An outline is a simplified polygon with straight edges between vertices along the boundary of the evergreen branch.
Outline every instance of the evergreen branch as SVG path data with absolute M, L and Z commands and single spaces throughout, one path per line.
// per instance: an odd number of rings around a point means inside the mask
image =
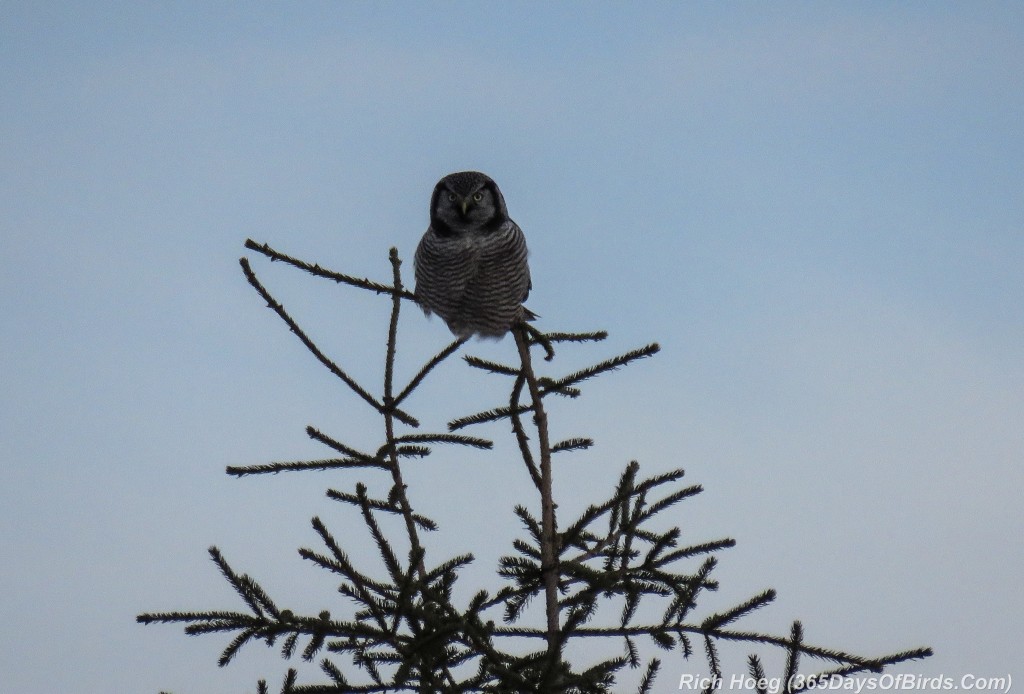
M 543 395 L 554 394 L 574 399 L 580 396 L 583 392 L 579 389 L 571 386 L 563 385 L 558 385 L 555 381 L 548 377 L 538 377 L 538 383 L 541 387 L 541 391 Z
M 486 360 L 470 355 L 466 355 L 462 358 L 469 366 L 499 375 L 518 376 L 521 372 L 519 369 L 502 364 Z
M 349 684 L 340 669 L 329 660 L 325 658 L 320 662 L 321 668 L 324 672 L 332 681 L 335 686 L 340 688 L 343 687 L 347 688 Z
M 395 457 L 413 457 L 422 458 L 428 456 L 431 452 L 431 448 L 424 446 L 405 445 L 407 446 L 394 446 Z
M 647 670 L 642 680 L 638 690 L 638 694 L 649 694 L 655 678 L 660 667 L 660 661 L 657 659 L 653 659 L 649 662 Z
M 522 584 L 526 582 L 531 590 L 537 587 L 532 584 L 540 575 L 539 571 L 540 565 L 535 550 L 527 545 L 528 550 L 521 553 L 525 556 L 521 557 L 507 555 L 500 558 L 499 563 L 499 575 L 515 579 Z
M 652 532 L 646 529 L 636 521 L 635 515 L 631 520 L 629 527 L 630 535 L 638 540 L 652 544 L 659 543 L 665 533 Z
M 799 620 L 793 622 L 790 638 L 791 644 L 788 650 L 784 683 L 786 683 L 786 694 L 791 694 L 793 678 L 798 671 L 798 667 L 800 651 L 799 647 L 803 637 L 802 625 Z
M 468 554 L 459 555 L 448 560 L 426 573 L 425 579 L 428 583 L 432 582 L 446 575 L 454 576 L 458 570 L 468 565 L 474 561 L 473 554 Z
M 528 336 L 530 332 L 525 323 L 521 323 L 512 331 L 520 358 L 522 374 L 525 378 L 538 439 L 541 507 L 541 543 L 542 563 L 541 568 L 544 582 L 545 608 L 547 631 L 547 671 L 561 661 L 561 645 L 565 640 L 560 634 L 558 597 L 558 537 L 553 490 L 550 443 L 546 412 L 544 408 L 542 395 L 532 366 Z M 545 342 L 549 360 L 554 356 L 551 346 Z
M 699 627 L 678 627 L 692 633 L 702 633 L 724 640 L 759 643 L 788 649 L 792 646 L 789 639 L 765 634 L 717 629 L 706 631 Z M 885 659 L 869 659 L 860 657 L 847 653 L 827 648 L 811 646 L 802 643 L 797 647 L 802 654 L 842 664 L 852 664 L 870 667 L 875 663 L 880 662 Z
M 643 559 L 643 566 L 649 566 L 654 567 L 659 566 L 658 561 L 662 552 L 669 547 L 674 547 L 677 543 L 680 532 L 679 528 L 675 527 L 657 537 Z
M 371 395 L 320 350 L 291 317 L 280 303 L 276 301 L 259 281 L 249 265 L 248 259 L 243 257 L 239 260 L 248 281 L 267 303 L 268 307 L 275 311 L 310 352 L 333 374 L 344 382 L 355 393 L 379 412 L 384 407 Z
M 190 636 L 210 634 L 215 633 L 236 631 L 240 629 L 257 629 L 265 625 L 265 618 L 249 616 L 241 620 L 217 620 L 203 621 L 191 624 L 185 627 L 184 632 Z
M 640 511 L 644 506 L 646 501 L 644 493 L 636 493 L 633 502 L 633 509 L 631 514 L 627 509 L 623 513 L 623 546 L 621 551 L 617 555 L 620 560 L 620 566 L 623 571 L 627 570 L 629 560 L 637 556 L 637 554 L 632 548 L 633 539 L 637 536 Z M 624 501 L 623 508 L 626 509 L 627 505 Z
M 298 641 L 299 633 L 300 632 L 296 631 L 290 634 L 286 639 L 282 647 L 281 654 L 282 652 L 282 658 L 289 659 L 293 656 Z
M 645 511 L 637 517 L 637 522 L 642 522 L 671 506 L 686 498 L 697 495 L 703 491 L 702 485 L 694 485 L 675 492 L 647 507 Z
M 142 623 L 181 621 L 191 622 L 185 631 L 189 636 L 231 631 L 239 632 L 222 653 L 218 664 L 226 665 L 243 646 L 253 639 L 261 639 L 271 646 L 280 634 L 290 632 L 283 651 L 286 657 L 290 654 L 299 633 L 309 634 L 312 638 L 311 643 L 305 652 L 310 653 L 317 648 L 317 639 L 321 641 L 329 634 L 344 638 L 379 639 L 383 633 L 359 624 L 331 622 L 329 612 L 323 611 L 318 618 L 296 617 L 288 610 L 282 610 L 277 618 L 220 612 L 194 613 L 173 613 L 150 615 L 141 615 L 136 619 Z
M 564 553 L 572 545 L 584 551 L 573 561 L 585 561 L 602 555 L 610 561 L 614 557 L 607 552 L 614 551 L 616 557 L 631 554 L 630 545 L 634 536 L 648 541 L 656 545 L 667 541 L 666 534 L 652 534 L 639 528 L 639 524 L 666 507 L 701 490 L 699 486 L 680 490 L 642 511 L 644 494 L 655 487 L 675 481 L 684 475 L 684 471 L 678 469 L 635 483 L 635 476 L 638 469 L 634 460 L 624 471 L 613 497 L 600 505 L 592 505 L 563 533 L 560 553 Z M 611 511 L 608 534 L 601 539 L 586 530 L 592 521 Z M 625 504 L 627 500 L 635 497 L 635 508 L 631 513 Z M 621 539 L 626 539 L 628 543 L 620 550 L 613 550 Z M 672 559 L 687 555 L 687 549 L 672 554 Z M 651 566 L 655 567 L 664 565 L 669 560 L 661 560 Z M 649 561 L 653 561 L 653 555 L 649 555 Z
M 545 352 L 545 361 L 552 361 L 555 355 L 553 346 L 545 334 L 527 322 L 523 321 L 512 329 L 519 328 L 522 332 L 527 350 L 531 346 L 535 344 L 541 345 Z
M 339 491 L 332 489 L 328 489 L 325 495 L 334 500 L 349 503 L 358 506 L 362 503 L 359 497 L 354 494 Z M 399 515 L 403 515 L 403 509 L 395 506 L 392 502 L 373 499 L 367 499 L 367 501 L 373 509 Z M 418 526 L 422 529 L 429 531 L 437 530 L 438 525 L 432 520 L 419 514 L 413 513 L 412 516 Z
M 364 521 L 370 531 L 392 580 L 396 583 L 400 582 L 404 576 L 397 559 L 387 539 L 374 518 L 364 484 L 358 483 L 356 489 L 356 493 L 358 497 Z
M 398 457 L 403 456 L 429 454 L 429 448 L 418 446 L 397 446 L 392 416 L 397 416 L 398 412 L 393 395 L 393 377 L 394 363 L 397 346 L 397 326 L 400 313 L 402 284 L 400 269 L 401 263 L 396 248 L 392 247 L 389 253 L 393 283 L 392 306 L 386 351 L 384 393 L 385 408 L 382 412 L 385 422 L 386 448 L 381 450 L 389 454 L 393 481 L 392 494 L 394 502 L 400 509 L 405 522 L 410 548 L 410 561 L 408 573 L 400 569 L 387 541 L 376 522 L 369 504 L 364 485 L 359 484 L 356 489 L 364 519 L 378 545 L 379 549 L 394 583 L 400 586 L 393 623 L 393 630 L 397 630 L 403 615 L 410 607 L 409 598 L 415 574 L 419 573 L 424 585 L 430 584 L 426 578 L 423 560 L 425 553 L 418 537 L 416 520 L 405 492 L 406 486 L 403 480 Z M 423 637 L 423 626 L 405 614 L 405 618 L 417 640 Z M 450 683 L 454 681 L 447 665 L 441 665 L 437 670 L 442 673 L 442 678 Z M 404 656 L 402 665 L 396 674 L 396 680 L 400 679 L 408 657 Z M 430 633 L 429 627 L 426 633 L 429 639 Z
M 659 632 L 652 632 L 650 635 L 657 645 L 665 650 L 672 650 L 676 644 L 676 639 L 666 631 L 661 631 Z M 684 638 L 681 634 L 680 638 Z
M 412 606 L 412 597 L 416 591 L 417 574 L 415 570 L 410 570 L 404 574 L 401 581 L 396 588 L 394 602 L 395 607 L 390 630 L 391 634 L 397 634 L 403 618 L 410 622 L 409 617 Z M 410 548 L 409 567 L 415 567 L 422 564 L 424 552 L 422 548 Z
M 337 562 L 351 568 L 347 555 L 341 548 L 333 536 L 319 517 L 314 516 L 311 520 L 311 524 L 324 543 L 331 552 Z M 355 569 L 352 569 L 353 574 Z
M 657 561 L 657 565 L 661 566 L 679 559 L 717 551 L 728 548 L 734 547 L 736 543 L 734 539 L 728 538 L 722 540 L 695 545 L 670 552 Z
M 389 457 L 393 484 L 390 497 L 394 504 L 401 509 L 409 544 L 410 565 L 407 574 L 400 569 L 387 541 L 377 525 L 370 508 L 366 503 L 361 504 L 364 519 L 379 546 L 383 558 L 394 583 L 402 586 L 407 580 L 411 587 L 414 574 L 418 574 L 421 580 L 419 589 L 425 603 L 432 603 L 434 599 L 429 593 L 424 562 L 425 551 L 419 539 L 416 520 L 408 498 L 398 456 L 429 455 L 429 449 L 421 446 L 397 446 L 394 430 L 394 417 L 406 422 L 393 397 L 393 364 L 397 347 L 397 327 L 401 306 L 402 283 L 400 269 L 401 262 L 396 249 L 392 247 L 389 253 L 393 281 L 392 306 L 386 352 L 384 395 L 386 406 L 381 412 L 384 418 L 386 442 L 380 453 Z M 405 618 L 415 639 L 430 638 L 430 616 L 421 614 L 417 620 L 405 613 Z M 437 683 L 445 682 L 446 688 L 455 682 L 447 663 L 432 660 L 433 666 L 422 672 L 428 674 L 431 681 L 438 677 Z M 426 365 L 416 377 L 422 379 L 430 369 L 458 347 L 455 343 Z M 399 622 L 398 616 L 403 612 L 408 612 L 411 605 L 403 601 L 396 609 L 395 627 Z M 359 484 L 356 489 L 358 496 L 365 497 L 365 486 Z M 403 392 L 402 398 L 416 386 L 411 382 Z M 404 664 L 413 653 L 400 653 Z M 404 601 L 405 591 L 399 591 Z M 397 675 L 404 671 L 400 667 Z
M 584 587 L 577 592 L 562 600 L 562 605 L 572 605 L 587 599 L 587 594 L 594 591 L 599 591 L 609 596 L 615 594 L 624 594 L 628 596 L 631 592 L 641 592 L 667 594 L 667 592 L 643 580 L 627 570 L 619 570 L 609 571 L 591 567 L 584 563 L 564 562 L 559 564 L 561 569 L 560 584 L 563 592 L 568 591 L 572 586 L 582 583 Z
M 682 652 L 685 659 L 689 660 L 693 655 L 693 648 L 690 640 L 686 633 L 685 633 L 677 629 L 675 633 L 680 642 Z
M 390 316 L 388 338 L 386 345 L 384 385 L 384 395 L 383 399 L 385 411 L 393 411 L 396 405 L 393 396 L 393 383 L 394 365 L 397 346 L 397 328 L 401 304 L 402 281 L 400 274 L 400 261 L 396 248 L 392 247 L 389 251 L 389 260 L 392 266 L 393 274 L 392 310 Z
M 377 620 L 381 629 L 386 630 L 383 621 L 388 601 L 392 598 L 392 586 L 375 581 L 355 570 L 349 562 L 332 559 L 306 548 L 301 548 L 297 551 L 301 557 L 348 579 L 349 583 L 344 583 L 338 587 L 338 592 L 349 597 L 366 609 L 360 614 L 359 619 L 369 616 Z M 369 593 L 371 587 L 376 592 L 386 597 L 379 598 Z
M 592 439 L 586 438 L 569 438 L 552 445 L 551 449 L 552 453 L 562 451 L 583 450 L 591 447 L 594 443 Z
M 476 437 L 462 435 L 439 433 L 441 434 L 408 434 L 395 437 L 395 441 L 399 443 L 405 442 L 410 443 L 434 443 L 463 445 L 485 450 L 489 450 L 493 448 L 493 443 L 489 440 Z
M 562 541 L 561 552 L 575 546 L 586 550 L 584 543 L 586 538 L 594 536 L 586 532 L 586 528 L 593 522 L 612 509 L 618 502 L 614 496 L 613 498 L 599 505 L 590 505 L 581 516 L 562 533 Z M 593 550 L 587 553 L 592 556 L 597 552 Z M 583 560 L 583 555 L 576 560 Z
M 371 694 L 382 692 L 415 691 L 417 687 L 398 685 L 391 682 L 371 685 L 346 685 L 343 689 L 336 686 L 311 685 L 294 687 L 287 690 L 282 689 L 281 694 Z
M 515 438 L 520 451 L 520 455 L 534 484 L 539 492 L 543 487 L 543 482 L 540 471 L 536 465 L 529 444 L 529 439 L 522 422 L 518 408 L 522 390 L 526 383 L 526 376 L 521 371 L 517 376 L 511 392 L 508 410 L 511 414 L 510 419 Z
M 317 516 L 311 521 L 314 528 L 333 555 L 333 561 L 305 548 L 298 550 L 301 556 L 343 576 L 350 582 L 352 597 L 369 610 L 376 621 L 379 628 L 386 629 L 386 618 L 373 593 L 385 597 L 391 596 L 391 587 L 374 580 L 355 569 L 346 555 L 323 523 Z
M 517 405 L 508 407 L 499 407 L 451 420 L 448 424 L 449 431 L 454 431 L 471 425 L 482 424 L 530 412 L 531 406 Z M 539 394 L 541 398 L 551 394 L 564 395 L 571 397 L 579 396 L 580 391 L 572 387 L 561 380 L 553 380 L 549 378 L 538 378 Z
M 281 472 L 341 469 L 364 468 L 369 466 L 381 468 L 380 464 L 369 465 L 363 460 L 351 458 L 335 458 L 318 460 L 286 462 L 275 462 L 249 466 L 229 466 L 224 470 L 227 474 L 239 477 L 261 474 L 276 474 Z
M 256 623 L 252 615 L 244 613 L 228 611 L 208 611 L 206 612 L 168 612 L 146 613 L 141 614 L 136 617 L 137 622 L 143 624 L 193 622 L 246 623 Z
M 541 557 L 540 552 L 536 547 L 522 540 L 517 539 L 513 541 L 513 547 L 525 556 L 530 557 L 539 561 Z
M 607 360 L 554 381 L 558 387 L 572 385 L 609 371 L 615 370 L 634 361 L 654 355 L 661 349 L 657 343 L 653 343 L 644 347 L 627 352 L 617 357 Z
M 513 623 L 519 619 L 523 611 L 529 604 L 538 591 L 536 590 L 519 590 L 512 597 L 508 598 L 505 604 L 505 611 L 503 617 L 506 623 Z M 538 635 L 544 636 L 543 632 L 538 631 Z
M 629 463 L 622 474 L 614 495 L 610 500 L 609 509 L 610 513 L 608 523 L 608 537 L 615 537 L 626 525 L 625 519 L 628 509 L 628 498 L 633 495 L 635 477 L 639 469 L 638 463 L 634 460 Z
M 584 624 L 590 621 L 596 612 L 597 606 L 597 601 L 593 591 L 586 591 L 586 594 L 580 596 L 572 605 L 569 610 L 564 624 L 561 628 L 558 635 L 560 644 L 564 644 L 571 635 Z
M 365 466 L 389 470 L 391 466 L 383 460 L 380 455 L 374 456 L 361 452 L 346 445 L 330 437 L 311 426 L 308 426 L 305 431 L 310 438 L 354 459 L 361 460 Z
M 513 412 L 517 415 L 527 412 L 530 408 L 527 406 L 518 406 L 514 408 L 504 407 L 500 407 L 452 420 L 447 425 L 450 431 L 456 431 L 471 425 L 481 424 L 502 419 L 510 416 Z
M 223 667 L 252 639 L 259 635 L 259 630 L 244 630 L 228 644 L 226 648 L 221 652 L 220 657 L 217 661 L 217 664 Z
M 707 558 L 695 575 L 676 589 L 676 597 L 670 604 L 663 617 L 663 623 L 681 622 L 695 605 L 696 595 L 707 586 L 707 578 L 716 566 L 717 561 L 713 556 Z
M 576 342 L 576 343 L 601 341 L 607 338 L 608 334 L 606 331 L 593 331 L 595 332 L 580 333 L 558 332 L 544 333 L 545 338 L 551 343 L 566 342 Z
M 836 676 L 844 677 L 865 672 L 881 672 L 884 666 L 912 660 L 922 659 L 933 655 L 932 648 L 919 648 L 900 652 L 879 658 L 873 659 L 862 659 L 858 662 L 822 673 L 817 677 L 821 680 Z M 805 687 L 794 691 L 804 691 Z M 801 649 L 805 654 L 807 650 Z
M 541 545 L 542 537 L 542 532 L 541 525 L 523 505 L 516 505 L 514 511 L 526 528 L 529 530 L 530 534 L 537 546 Z
M 328 634 L 328 630 L 331 628 L 330 613 L 326 610 L 320 613 L 320 617 L 319 624 L 314 628 L 310 639 L 302 654 L 302 659 L 308 662 L 312 661 L 316 654 L 323 646 Z
M 270 597 L 256 581 L 247 575 L 241 577 L 246 584 L 249 591 L 260 606 L 275 619 L 280 619 L 280 612 Z
M 626 656 L 631 668 L 635 668 L 639 666 L 640 659 L 638 650 L 633 640 L 628 636 L 624 638 L 626 649 Z
M 768 694 L 766 685 L 767 681 L 764 670 L 759 659 L 756 655 L 751 654 L 748 658 L 748 670 L 755 684 L 755 689 L 758 694 Z M 787 684 L 787 692 L 789 692 L 789 684 L 790 680 L 788 677 L 785 681 Z
M 406 397 L 412 393 L 429 373 L 434 368 L 446 359 L 457 350 L 467 340 L 461 338 L 454 341 L 425 364 L 394 400 L 394 405 L 397 407 Z
M 581 673 L 580 680 L 587 683 L 594 682 L 607 687 L 614 684 L 614 680 L 613 673 L 623 667 L 627 663 L 624 658 L 619 657 L 609 659 L 598 664 Z
M 275 617 L 279 616 L 277 608 L 255 581 L 246 575 L 238 575 L 229 566 L 217 547 L 211 546 L 208 550 L 209 554 L 224 576 L 245 601 L 256 616 L 263 617 L 266 611 Z
M 579 393 L 571 384 L 593 377 L 604 372 L 616 369 L 631 362 L 657 353 L 660 347 L 655 343 L 574 373 L 560 379 L 538 378 L 538 385 L 544 385 L 537 390 L 541 398 L 553 393 L 576 397 Z M 449 431 L 454 431 L 472 425 L 485 423 L 524 413 L 530 410 L 530 407 L 517 404 L 509 407 L 500 407 L 452 420 L 448 424 Z M 509 374 L 516 372 L 510 367 L 470 357 L 466 357 L 468 363 L 472 359 L 471 365 L 498 373 Z
M 640 591 L 627 591 L 619 624 L 623 627 L 627 626 L 632 620 L 640 603 L 641 595 Z
M 311 264 L 275 251 L 267 244 L 259 244 L 249 239 L 245 243 L 245 247 L 264 255 L 272 261 L 281 261 L 314 275 L 359 288 L 368 290 L 380 294 L 395 294 L 395 287 L 371 281 L 365 278 L 361 279 L 325 269 L 316 264 Z M 415 295 L 399 287 L 399 295 L 404 299 L 415 301 Z
M 739 605 L 723 613 L 713 615 L 705 619 L 702 623 L 702 630 L 706 632 L 716 630 L 757 609 L 773 601 L 776 596 L 775 590 L 769 589 Z M 798 648 L 798 643 L 794 643 L 794 648 Z
M 685 475 L 684 469 L 676 469 L 646 479 L 636 486 L 634 494 L 644 493 L 656 487 L 676 481 Z M 639 464 L 635 461 L 631 461 L 630 465 L 635 467 L 638 472 Z
M 705 649 L 711 677 L 708 686 L 704 689 L 704 694 L 710 694 L 718 688 L 722 678 L 722 674 L 716 646 L 710 637 L 706 635 L 704 640 L 705 642 Z
M 364 668 L 376 684 L 382 685 L 383 681 L 376 667 L 374 660 L 366 650 L 362 649 L 354 654 L 353 660 L 356 665 Z
M 255 636 L 259 631 L 252 629 L 241 631 L 229 644 L 222 653 L 218 661 L 218 665 L 222 667 L 226 666 L 242 646 Z

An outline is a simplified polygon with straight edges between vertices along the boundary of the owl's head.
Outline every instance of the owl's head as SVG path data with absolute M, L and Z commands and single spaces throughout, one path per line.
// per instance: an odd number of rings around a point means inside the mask
M 431 201 L 431 227 L 437 232 L 443 235 L 464 231 L 489 231 L 499 227 L 508 220 L 508 214 L 502 194 L 493 180 L 483 173 L 470 171 L 449 174 L 440 180 L 435 187 Z

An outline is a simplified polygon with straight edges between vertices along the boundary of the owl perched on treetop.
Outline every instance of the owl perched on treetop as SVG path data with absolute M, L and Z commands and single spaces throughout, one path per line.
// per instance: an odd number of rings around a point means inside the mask
M 476 335 L 497 338 L 505 335 L 516 322 L 533 319 L 535 315 L 523 306 L 531 287 L 525 238 L 519 226 L 509 218 L 502 194 L 491 178 L 479 172 L 459 172 L 443 177 L 434 189 L 430 205 L 430 225 L 419 244 L 415 256 L 416 298 L 426 314 L 437 313 L 457 337 L 466 338 Z

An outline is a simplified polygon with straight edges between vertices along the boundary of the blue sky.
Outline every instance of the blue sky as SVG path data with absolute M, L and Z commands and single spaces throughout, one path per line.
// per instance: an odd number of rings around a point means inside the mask
M 708 491 L 678 509 L 690 541 L 736 537 L 720 568 L 722 606 L 771 586 L 781 597 L 750 625 L 784 632 L 793 618 L 803 619 L 808 641 L 870 655 L 930 644 L 936 657 L 900 670 L 925 675 L 1020 675 L 1024 411 L 1024 10 L 1013 2 L 715 3 L 5 3 L 0 6 L 0 311 L 0 594 L 7 627 L 0 636 L 0 673 L 11 692 L 254 691 L 258 675 L 277 683 L 284 666 L 271 652 L 253 648 L 225 671 L 215 667 L 222 639 L 187 639 L 174 627 L 139 627 L 132 619 L 141 611 L 237 605 L 204 551 L 211 544 L 296 609 L 343 609 L 330 578 L 303 564 L 294 549 L 314 544 L 311 515 L 344 528 L 356 519 L 322 496 L 324 488 L 354 486 L 354 475 L 314 475 L 232 480 L 223 467 L 324 455 L 302 432 L 310 423 L 354 443 L 373 421 L 308 355 L 245 283 L 236 263 L 247 237 L 348 273 L 386 280 L 392 244 L 410 264 L 435 180 L 452 170 L 479 169 L 495 177 L 529 241 L 534 286 L 530 301 L 546 330 L 610 330 L 608 344 L 564 356 L 572 365 L 659 340 L 660 356 L 590 385 L 585 402 L 553 408 L 555 434 L 595 436 L 597 449 L 565 460 L 556 479 L 566 510 L 599 498 L 631 458 L 650 473 L 680 466 Z M 531 500 L 528 482 L 506 447 L 493 454 L 436 455 L 409 474 L 415 502 L 451 532 L 436 542 L 439 557 L 472 550 L 483 582 L 517 530 L 511 506 Z M 254 259 L 255 269 L 313 336 L 359 378 L 377 378 L 385 307 L 381 301 Z M 432 426 L 501 398 L 501 387 L 453 362 L 409 406 Z M 400 372 L 408 374 L 449 338 L 442 324 L 407 311 Z M 509 342 L 472 344 L 470 352 L 493 360 L 512 357 Z M 671 691 L 690 663 L 666 661 L 660 691 Z

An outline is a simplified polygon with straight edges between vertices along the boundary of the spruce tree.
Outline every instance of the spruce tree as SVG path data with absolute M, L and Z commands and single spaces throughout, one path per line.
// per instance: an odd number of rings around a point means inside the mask
M 736 544 L 730 539 L 686 542 L 671 518 L 678 505 L 703 491 L 699 485 L 685 485 L 681 468 L 645 478 L 635 460 L 608 482 L 608 493 L 571 519 L 560 519 L 552 482 L 552 467 L 563 453 L 592 447 L 589 437 L 551 441 L 545 401 L 580 397 L 584 383 L 658 353 L 658 344 L 649 344 L 566 373 L 545 374 L 563 349 L 588 349 L 605 339 L 606 333 L 543 332 L 525 323 L 513 328 L 518 360 L 508 365 L 466 355 L 463 361 L 483 377 L 505 378 L 509 396 L 489 409 L 451 419 L 445 432 L 422 433 L 417 416 L 405 409 L 408 398 L 441 363 L 457 354 L 466 342 L 458 339 L 427 360 L 408 383 L 395 382 L 400 311 L 416 299 L 404 285 L 397 250 L 390 250 L 391 282 L 381 283 L 334 272 L 248 240 L 248 249 L 312 275 L 389 298 L 390 317 L 383 363 L 382 393 L 363 386 L 317 345 L 262 284 L 245 257 L 239 262 L 250 285 L 322 365 L 380 417 L 379 438 L 368 445 L 345 442 L 310 426 L 307 435 L 331 451 L 329 458 L 228 467 L 227 472 L 238 477 L 293 471 L 332 470 L 347 490 L 328 489 L 327 496 L 352 508 L 376 546 L 379 557 L 352 557 L 320 517 L 311 520 L 318 548 L 300 548 L 300 557 L 336 575 L 340 595 L 315 616 L 280 607 L 255 578 L 235 570 L 215 546 L 209 554 L 244 606 L 226 610 L 153 612 L 137 616 L 140 623 L 181 623 L 189 635 L 223 633 L 230 638 L 218 661 L 226 666 L 243 646 L 255 641 L 280 648 L 283 657 L 319 661 L 325 680 L 299 684 L 297 670 L 288 669 L 279 690 L 283 693 L 372 692 L 497 692 L 590 693 L 623 691 L 616 678 L 634 668 L 640 694 L 652 692 L 664 658 L 676 672 L 706 666 L 706 693 L 723 687 L 722 644 L 733 642 L 780 653 L 778 680 L 787 693 L 810 688 L 824 679 L 880 671 L 894 664 L 931 655 L 926 647 L 867 657 L 806 643 L 799 620 L 785 636 L 740 628 L 743 617 L 773 601 L 776 593 L 770 588 L 717 612 L 704 615 L 697 605 L 706 591 L 717 591 L 716 554 Z M 458 602 L 452 588 L 473 555 L 442 557 L 428 550 L 430 536 L 448 531 L 415 509 L 416 492 L 403 481 L 403 466 L 447 445 L 490 450 L 492 441 L 465 433 L 494 422 L 506 423 L 516 443 L 522 468 L 506 464 L 503 474 L 528 474 L 537 495 L 509 509 L 521 523 L 523 534 L 500 560 L 494 586 L 480 586 L 468 601 Z M 762 694 L 770 691 L 762 655 L 751 653 L 744 664 L 753 688 Z M 570 644 L 618 643 L 618 654 L 603 659 L 583 656 Z M 382 518 L 398 517 L 401 533 L 388 532 Z M 428 464 L 444 466 L 443 456 L 433 456 Z M 258 692 L 270 692 L 267 680 L 259 681 Z M 544 373 L 533 358 L 544 354 Z M 661 687 L 676 690 L 676 682 L 665 681 Z M 527 609 L 535 600 L 544 610 Z

